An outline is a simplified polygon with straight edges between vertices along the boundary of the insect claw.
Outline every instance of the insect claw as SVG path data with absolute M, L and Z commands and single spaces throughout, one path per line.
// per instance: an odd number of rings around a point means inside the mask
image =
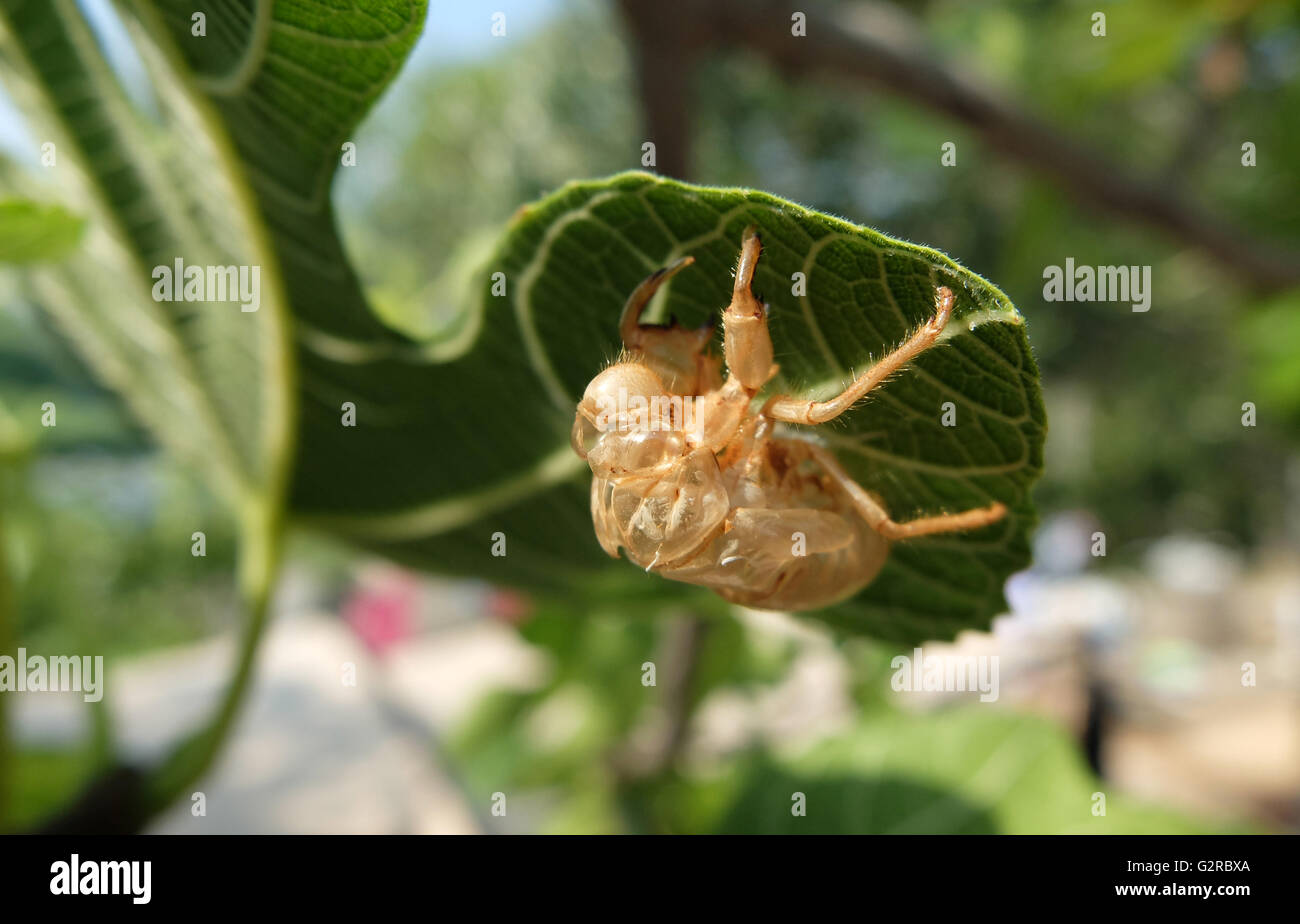
M 752 298 L 751 286 L 754 270 L 762 250 L 762 242 L 756 227 L 752 225 L 746 229 L 743 239 L 741 254 L 737 264 L 733 292 L 733 300 L 743 292 L 747 298 Z
M 662 284 L 683 268 L 694 263 L 694 257 L 687 255 L 651 273 L 632 293 L 625 304 L 620 319 L 620 333 L 625 347 L 635 347 L 639 342 L 638 332 L 645 330 L 663 330 L 673 325 L 642 325 L 640 318 L 643 309 Z

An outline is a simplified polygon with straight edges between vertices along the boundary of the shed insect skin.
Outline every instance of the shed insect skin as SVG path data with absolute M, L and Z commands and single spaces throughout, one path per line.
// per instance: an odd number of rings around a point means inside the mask
M 937 287 L 933 317 L 828 401 L 812 401 L 778 394 L 753 411 L 755 395 L 777 374 L 765 307 L 752 292 L 753 274 L 761 253 L 761 239 L 753 227 L 744 233 L 731 302 L 723 312 L 725 379 L 719 358 L 707 350 L 714 328 L 689 330 L 674 322 L 664 326 L 640 323 L 642 310 L 662 283 L 694 260 L 688 256 L 651 275 L 629 296 L 619 323 L 624 353 L 591 381 L 578 405 L 572 432 L 572 445 L 593 471 L 591 506 L 596 537 L 607 554 L 617 559 L 621 547 L 636 565 L 670 579 L 708 587 L 731 602 L 762 609 L 795 611 L 822 608 L 854 595 L 873 580 L 886 561 L 892 542 L 928 535 L 976 529 L 998 522 L 1008 512 L 1003 504 L 895 523 L 881 502 L 850 478 L 832 453 L 809 440 L 773 434 L 776 422 L 811 425 L 829 422 L 938 341 L 955 303 L 952 291 Z M 614 426 L 610 409 L 633 403 L 645 408 L 634 426 Z M 694 426 L 685 427 L 673 399 L 689 399 L 696 408 Z

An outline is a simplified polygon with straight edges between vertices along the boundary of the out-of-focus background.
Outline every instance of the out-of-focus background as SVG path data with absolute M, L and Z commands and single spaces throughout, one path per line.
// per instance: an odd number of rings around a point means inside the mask
M 836 2 L 834 51 L 802 53 L 743 24 L 746 3 L 501 2 L 434 4 L 413 56 L 356 137 L 365 159 L 335 182 L 340 229 L 375 307 L 392 326 L 427 337 L 457 308 L 444 295 L 452 255 L 487 247 L 517 208 L 568 181 L 642 167 L 643 140 L 655 139 L 658 171 L 700 183 L 754 187 L 942 250 L 1005 290 L 1026 317 L 1051 421 L 1033 569 L 1011 578 L 1008 611 L 989 634 L 970 633 L 926 651 L 999 656 L 1000 697 L 893 691 L 890 646 L 840 638 L 811 622 L 726 608 L 653 620 L 608 607 L 581 610 L 503 589 L 418 575 L 307 533 L 293 533 L 251 696 L 227 748 L 203 783 L 205 815 L 184 799 L 152 823 L 166 832 L 776 831 L 1075 831 L 1295 830 L 1300 827 L 1300 115 L 1300 16 L 1290 4 L 1137 1 L 1109 7 L 1103 37 L 1087 4 Z M 8 487 L 4 538 L 18 616 L 5 650 L 103 653 L 114 695 L 91 707 L 75 695 L 5 693 L 11 794 L 5 824 L 23 829 L 59 809 L 93 776 L 108 739 L 141 763 L 158 757 L 221 693 L 233 642 L 233 532 L 200 480 L 162 454 L 9 281 L 0 290 L 0 429 L 33 442 Z M 1045 302 L 1042 273 L 1071 257 L 1076 264 L 1152 266 L 1150 311 L 1118 303 Z M 127 87 L 143 79 L 109 4 L 83 1 Z M 0 106 L 0 144 L 20 164 L 39 148 L 9 105 Z M 28 408 L 58 402 L 59 426 L 42 430 Z M 207 523 L 207 558 L 189 555 L 194 522 Z M 808 815 L 790 815 L 793 793 L 806 795 Z

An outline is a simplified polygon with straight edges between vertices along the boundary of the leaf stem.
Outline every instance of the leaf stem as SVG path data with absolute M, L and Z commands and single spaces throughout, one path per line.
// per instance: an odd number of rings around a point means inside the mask
M 206 725 L 177 745 L 164 761 L 148 775 L 145 786 L 142 822 L 162 811 L 205 774 L 220 753 L 237 717 L 253 677 L 257 653 L 264 633 L 279 555 L 280 525 L 279 518 L 259 505 L 245 519 L 239 566 L 241 593 L 246 609 L 234 673 L 221 700 Z
M 0 496 L 0 653 L 8 653 L 16 648 L 16 613 L 14 603 L 14 591 L 9 569 L 8 552 L 4 519 L 5 500 Z M 13 793 L 13 751 L 8 720 L 8 709 L 9 697 L 0 695 L 0 830 L 5 830 L 7 821 L 10 816 L 10 806 Z M 0 470 L 0 493 L 5 489 L 4 473 Z M 0 466 L 4 466 L 4 460 L 0 457 Z

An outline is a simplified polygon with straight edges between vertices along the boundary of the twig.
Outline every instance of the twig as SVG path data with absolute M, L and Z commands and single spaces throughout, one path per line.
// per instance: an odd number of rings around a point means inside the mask
M 691 87 L 700 48 L 699 36 L 669 15 L 656 3 L 648 3 L 643 0 L 619 0 L 619 6 L 633 38 L 632 56 L 635 68 L 647 140 L 655 144 L 656 172 L 681 179 L 687 178 L 690 170 L 691 101 L 695 98 Z
M 658 660 L 657 684 L 662 693 L 660 705 L 660 721 L 654 724 L 654 737 L 649 746 L 637 747 L 634 742 L 628 742 L 612 755 L 611 762 L 615 776 L 624 783 L 654 778 L 671 769 L 684 748 L 689 728 L 700 658 L 709 624 L 702 616 L 690 615 L 669 623 Z
M 655 771 L 669 769 L 683 749 L 688 731 L 694 689 L 704 640 L 708 630 L 708 623 L 700 617 L 690 616 L 672 627 L 668 641 L 667 682 L 665 686 L 663 706 L 667 719 L 663 747 L 657 758 Z

